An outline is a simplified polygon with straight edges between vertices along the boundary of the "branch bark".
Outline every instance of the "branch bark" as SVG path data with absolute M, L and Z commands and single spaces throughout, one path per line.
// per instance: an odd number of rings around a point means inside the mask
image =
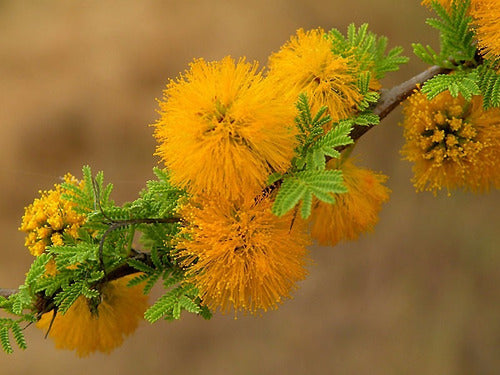
M 428 80 L 439 74 L 445 74 L 451 71 L 448 69 L 437 66 L 433 66 L 428 69 L 400 84 L 388 90 L 382 90 L 381 95 L 379 100 L 373 109 L 373 112 L 380 117 L 380 121 L 384 118 L 401 103 L 411 95 L 418 85 L 422 84 Z M 351 136 L 355 142 L 358 139 L 376 125 L 362 126 L 357 124 L 351 132 Z M 348 146 L 338 147 L 337 151 L 341 151 Z
M 433 66 L 426 70 L 406 81 L 388 90 L 382 90 L 380 98 L 376 105 L 373 108 L 373 112 L 379 116 L 381 120 L 383 119 L 402 102 L 411 95 L 418 85 L 422 84 L 431 78 L 439 74 L 446 74 L 451 70 L 437 66 Z M 127 264 L 125 264 L 109 272 L 106 276 L 107 281 L 115 280 L 125 276 L 140 272 Z M 116 222 L 112 224 L 116 227 L 123 225 L 146 223 L 166 223 L 178 221 L 178 218 L 172 219 L 145 219 L 131 220 L 120 222 Z M 355 142 L 358 139 L 371 129 L 375 125 L 365 126 L 356 125 L 351 132 L 351 136 Z M 147 253 L 135 252 L 134 258 L 148 264 L 152 264 L 150 256 Z M 13 294 L 17 293 L 17 289 L 0 289 L 0 296 L 4 297 L 8 297 Z M 337 148 L 338 151 L 342 151 L 347 146 Z
M 16 289 L 6 289 L 0 288 L 0 296 L 6 298 L 13 294 L 17 293 L 18 290 Z

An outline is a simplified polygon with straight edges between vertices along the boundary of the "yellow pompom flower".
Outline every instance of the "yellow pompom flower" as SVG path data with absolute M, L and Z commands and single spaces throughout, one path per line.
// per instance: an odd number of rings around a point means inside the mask
M 47 246 L 54 245 L 58 246 L 63 244 L 63 234 L 67 234 L 75 238 L 78 236 L 78 230 L 85 221 L 85 216 L 81 215 L 74 211 L 74 203 L 63 199 L 62 196 L 67 191 L 59 184 L 55 184 L 54 190 L 44 191 L 40 191 L 41 197 L 34 200 L 34 202 L 25 208 L 25 212 L 19 230 L 23 231 L 27 233 L 25 243 L 32 255 L 37 256 L 41 255 L 45 250 Z M 77 185 L 82 183 L 69 174 L 63 178 L 66 183 Z
M 178 244 L 178 258 L 186 270 L 188 282 L 192 282 L 198 289 L 203 303 L 209 308 L 214 310 L 219 309 L 223 312 L 234 311 L 247 311 L 254 314 L 261 310 L 275 309 L 282 299 L 289 296 L 297 281 L 304 279 L 306 272 L 305 268 L 307 252 L 308 237 L 304 230 L 304 224 L 299 218 L 292 223 L 292 214 L 279 218 L 271 214 L 271 202 L 266 198 L 257 203 L 251 198 L 239 203 L 198 198 L 199 201 L 188 204 L 181 209 L 182 216 L 186 222 L 182 240 Z
M 311 230 L 311 235 L 319 244 L 332 246 L 343 240 L 355 240 L 364 232 L 372 231 L 378 220 L 378 215 L 383 203 L 388 202 L 390 190 L 382 184 L 387 180 L 387 176 L 362 168 L 357 167 L 347 158 L 340 167 L 348 192 L 343 194 L 335 194 L 335 204 L 329 204 L 322 202 L 318 202 L 313 209 L 311 219 L 312 223 Z M 330 169 L 335 165 L 336 161 L 332 160 L 328 165 Z
M 333 54 L 331 41 L 326 38 L 324 30 L 319 28 L 305 32 L 302 28 L 298 30 L 296 36 L 292 36 L 290 40 L 276 53 L 272 54 L 269 59 L 269 78 L 275 81 L 286 92 L 292 92 L 296 99 L 300 93 L 306 93 L 311 103 L 312 110 L 316 111 L 323 106 L 327 106 L 331 117 L 334 122 L 348 117 L 356 111 L 356 105 L 364 98 L 357 86 L 359 73 L 357 61 Z
M 108 283 L 103 286 L 101 292 L 101 300 L 96 311 L 92 311 L 88 300 L 83 296 L 79 297 L 64 315 L 57 314 L 50 328 L 53 316 L 53 312 L 45 313 L 37 323 L 37 327 L 46 331 L 50 327 L 48 334 L 54 341 L 56 348 L 61 349 L 75 350 L 79 356 L 87 356 L 96 351 L 108 353 L 123 343 L 124 338 L 135 331 L 147 307 L 147 298 L 142 291 L 142 286 L 127 287 L 127 283 L 134 275 L 130 275 Z
M 405 102 L 404 113 L 405 119 L 403 123 L 406 142 L 401 152 L 406 159 L 414 163 L 413 169 L 414 175 L 413 181 L 417 191 L 429 190 L 435 193 L 442 188 L 447 188 L 448 192 L 452 189 L 461 188 L 475 192 L 488 190 L 490 186 L 500 187 L 500 108 L 494 108 L 484 111 L 482 104 L 482 98 L 475 95 L 469 103 L 462 97 L 453 98 L 448 92 L 441 93 L 432 100 L 428 100 L 426 96 L 420 92 L 416 92 Z
M 207 62 L 201 59 L 191 63 L 189 70 L 176 81 L 171 81 L 164 92 L 164 100 L 160 102 L 161 117 L 156 124 L 155 135 L 159 143 L 156 153 L 162 157 L 171 174 L 171 179 L 173 183 L 195 194 L 218 194 L 230 199 L 236 199 L 247 191 L 257 192 L 264 187 L 269 174 L 286 171 L 294 154 L 296 128 L 294 122 L 296 112 L 293 99 L 279 94 L 274 85 L 257 71 L 257 63 L 247 63 L 243 58 L 236 63 L 229 56 L 218 62 Z
M 476 30 L 476 35 L 478 39 L 479 45 L 484 55 L 488 58 L 496 59 L 500 58 L 500 0 L 474 0 L 473 2 L 474 6 L 471 13 L 475 20 Z

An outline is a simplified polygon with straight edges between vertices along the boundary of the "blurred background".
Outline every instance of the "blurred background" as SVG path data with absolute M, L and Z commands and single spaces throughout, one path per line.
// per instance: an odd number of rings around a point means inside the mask
M 399 151 L 403 142 L 399 108 L 361 140 L 356 151 L 360 164 L 388 174 L 392 198 L 382 211 L 376 231 L 355 242 L 332 247 L 312 247 L 310 274 L 290 300 L 277 310 L 261 317 L 217 315 L 210 322 L 188 315 L 176 323 L 142 324 L 136 333 L 109 356 L 98 354 L 81 360 L 72 352 L 57 350 L 38 328 L 27 328 L 29 350 L 9 356 L 0 353 L 0 374 L 160 374 L 498 374 L 500 366 L 500 194 L 496 191 L 486 195 L 456 193 L 450 198 L 443 194 L 435 198 L 429 193 L 416 194 L 410 182 L 412 165 L 402 160 Z M 79 177 L 82 164 L 90 164 L 94 171 L 101 170 L 115 186 L 114 197 L 116 202 L 133 201 L 159 161 L 153 154 L 155 145 L 150 124 L 156 120 L 157 101 L 168 79 L 176 77 L 193 58 L 219 59 L 228 54 L 266 63 L 266 58 L 300 28 L 346 29 L 348 24 L 368 22 L 374 32 L 390 37 L 390 46 L 402 45 L 411 57 L 411 43 L 418 41 L 437 46 L 437 36 L 423 22 L 430 13 L 415 0 L 300 1 L 296 0 L 171 1 L 149 0 L 93 1 L 1 0 L 0 5 L 0 128 L 0 287 L 19 286 L 32 259 L 23 245 L 25 236 L 17 230 L 25 208 L 37 195 L 39 189 L 50 189 L 68 170 Z M 383 81 L 387 88 L 406 79 L 426 68 L 413 57 L 410 63 Z

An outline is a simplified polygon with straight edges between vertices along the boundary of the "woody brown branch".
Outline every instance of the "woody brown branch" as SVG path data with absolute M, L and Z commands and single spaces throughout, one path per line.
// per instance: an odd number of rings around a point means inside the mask
M 433 77 L 439 74 L 445 74 L 450 72 L 450 70 L 437 66 L 433 66 L 426 70 L 406 81 L 388 90 L 382 90 L 379 100 L 373 108 L 373 112 L 380 117 L 380 120 L 384 119 L 388 114 L 413 93 L 417 86 L 422 84 Z M 125 264 L 109 272 L 106 276 L 106 281 L 112 281 L 131 274 L 140 272 L 127 264 Z M 351 132 L 351 138 L 355 141 L 361 137 L 375 125 L 364 126 L 356 125 Z M 139 219 L 134 221 L 119 223 L 121 224 L 114 223 L 114 225 L 124 225 L 142 223 L 172 222 L 173 219 L 165 219 L 165 222 L 161 219 L 143 219 L 148 221 L 141 221 Z M 152 264 L 150 255 L 146 253 L 135 252 L 132 258 L 139 260 L 147 264 Z M 17 289 L 0 289 L 0 296 L 4 297 L 8 297 L 13 294 L 17 293 Z M 342 146 L 336 149 L 341 152 L 347 146 Z
M 417 86 L 422 84 L 428 80 L 439 74 L 445 74 L 450 72 L 450 69 L 443 68 L 438 66 L 433 66 L 426 70 L 406 81 L 390 89 L 381 90 L 380 98 L 373 109 L 373 113 L 379 116 L 380 120 L 384 119 L 384 118 L 413 93 Z M 364 126 L 360 125 L 355 125 L 350 135 L 355 142 L 358 139 L 375 126 L 375 125 Z M 336 151 L 343 151 L 347 146 L 339 146 Z

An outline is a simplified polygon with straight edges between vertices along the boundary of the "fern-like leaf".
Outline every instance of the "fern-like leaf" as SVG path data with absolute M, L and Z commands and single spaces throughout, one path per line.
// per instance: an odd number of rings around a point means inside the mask
M 5 326 L 4 326 L 0 328 L 0 343 L 4 352 L 5 352 L 9 354 L 13 353 L 13 349 L 10 343 L 9 332 L 9 328 Z
M 475 71 L 467 72 L 463 71 L 458 73 L 458 71 L 451 74 L 443 74 L 437 75 L 426 82 L 422 88 L 421 91 L 426 94 L 429 100 L 431 100 L 444 91 L 448 90 L 453 97 L 457 97 L 460 93 L 467 101 L 470 101 L 473 95 L 477 95 L 480 94 L 480 88 L 478 84 L 479 79 L 478 75 Z
M 324 171 L 304 171 L 285 178 L 277 195 L 272 208 L 273 213 L 277 216 L 282 216 L 294 208 L 299 201 L 303 200 L 301 214 L 305 218 L 307 218 L 306 214 L 310 214 L 312 201 L 309 195 L 313 195 L 320 200 L 331 204 L 335 202 L 335 197 L 331 194 L 345 193 L 347 190 L 343 183 L 342 172 L 338 170 L 326 170 Z
M 496 70 L 491 67 L 487 65 L 482 65 L 477 68 L 478 80 L 478 84 L 481 94 L 483 98 L 483 105 L 486 110 L 493 107 L 500 107 L 500 74 Z

